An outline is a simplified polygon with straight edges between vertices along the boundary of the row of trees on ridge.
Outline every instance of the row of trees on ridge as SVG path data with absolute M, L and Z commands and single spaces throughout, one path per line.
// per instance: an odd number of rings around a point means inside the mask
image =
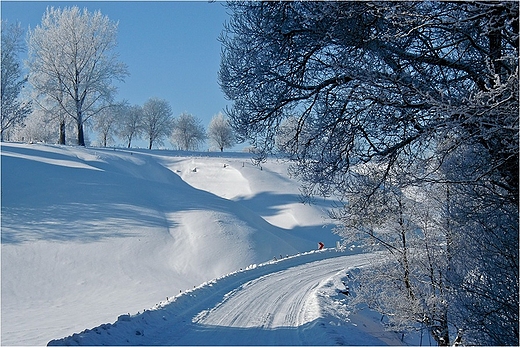
M 142 106 L 137 105 L 131 106 L 124 104 L 105 110 L 95 118 L 93 128 L 98 134 L 100 145 L 104 147 L 114 142 L 114 137 L 121 139 L 129 149 L 132 145 L 132 141 L 139 139 L 147 140 L 149 150 L 154 146 L 163 145 L 165 139 L 169 139 L 172 144 L 178 149 L 188 151 L 198 150 L 207 138 L 213 146 L 221 151 L 234 145 L 235 141 L 233 130 L 229 122 L 222 113 L 215 115 L 210 122 L 206 132 L 200 120 L 191 114 L 185 112 L 174 119 L 169 103 L 165 100 L 156 98 L 151 98 Z

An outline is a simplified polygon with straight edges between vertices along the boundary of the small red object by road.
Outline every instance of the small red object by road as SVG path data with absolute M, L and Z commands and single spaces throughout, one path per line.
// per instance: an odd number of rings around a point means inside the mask
M 321 250 L 324 248 L 324 243 L 323 242 L 319 242 L 318 245 L 318 249 Z

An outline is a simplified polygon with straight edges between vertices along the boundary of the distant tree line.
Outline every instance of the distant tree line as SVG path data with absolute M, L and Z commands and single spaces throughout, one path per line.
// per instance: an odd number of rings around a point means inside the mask
M 146 141 L 148 150 L 163 145 L 168 139 L 175 149 L 186 151 L 197 151 L 209 139 L 209 145 L 218 150 L 222 151 L 235 145 L 235 140 L 232 127 L 225 116 L 221 113 L 214 116 L 206 130 L 199 119 L 190 113 L 184 112 L 177 117 L 173 115 L 170 104 L 165 99 L 151 98 L 142 105 L 130 105 L 124 102 L 112 105 L 102 110 L 86 124 L 91 125 L 92 129 L 97 135 L 96 145 L 102 147 L 113 146 L 117 144 L 130 148 L 139 140 Z M 12 129 L 10 139 L 20 141 L 54 143 L 58 142 L 57 132 L 54 126 L 55 119 L 46 117 L 44 112 L 36 110 L 25 119 L 23 126 Z M 70 131 L 60 130 L 59 133 L 74 133 L 74 128 L 71 122 L 64 124 Z M 64 144 L 67 142 L 64 138 L 60 143 Z M 70 142 L 75 142 L 73 138 L 68 138 Z
M 232 147 L 235 141 L 230 123 L 220 114 L 215 116 L 206 132 L 199 119 L 186 112 L 174 119 L 170 104 L 165 100 L 150 98 L 142 107 L 115 100 L 117 91 L 113 84 L 115 80 L 122 81 L 128 74 L 126 65 L 119 61 L 115 52 L 117 31 L 117 24 L 97 11 L 93 13 L 74 7 L 61 9 L 50 7 L 43 16 L 41 24 L 28 32 L 28 58 L 26 62 L 29 72 L 28 77 L 22 77 L 17 54 L 25 49 L 21 39 L 24 30 L 18 25 L 8 25 L 2 21 L 2 86 L 1 140 L 38 141 L 64 144 L 71 142 L 83 146 L 89 141 L 85 127 L 89 127 L 97 133 L 100 147 L 115 144 L 116 139 L 122 140 L 127 147 L 131 147 L 133 142 L 140 139 L 146 140 L 149 148 L 163 144 L 167 137 L 178 150 L 197 150 L 206 139 L 211 140 L 211 145 L 220 150 Z M 21 93 L 28 81 L 31 88 L 29 93 Z
M 149 148 L 163 145 L 168 138 L 177 150 L 191 151 L 198 150 L 206 139 L 210 140 L 210 144 L 222 151 L 233 146 L 235 142 L 231 126 L 221 113 L 215 115 L 210 123 L 207 132 L 199 119 L 190 113 L 184 112 L 175 119 L 169 104 L 166 100 L 151 97 L 143 106 L 122 104 L 112 108 L 96 117 L 94 128 L 98 133 L 101 146 L 105 146 L 109 143 L 114 143 L 114 137 L 123 140 L 129 149 L 132 145 L 132 141 L 139 139 L 146 140 Z M 223 128 L 228 131 L 229 136 L 223 140 L 219 135 Z M 222 123 L 215 124 L 216 119 L 222 120 Z

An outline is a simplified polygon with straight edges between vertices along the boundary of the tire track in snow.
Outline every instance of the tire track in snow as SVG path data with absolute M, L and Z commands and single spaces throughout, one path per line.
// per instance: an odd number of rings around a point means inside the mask
M 345 258 L 341 257 L 319 261 L 290 268 L 270 274 L 248 282 L 232 293 L 203 318 L 197 321 L 198 324 L 244 328 L 253 327 L 273 328 L 282 327 L 298 327 L 319 317 L 319 308 L 316 293 L 322 283 L 346 268 Z M 356 264 L 347 264 L 354 267 Z
M 225 295 L 224 299 L 208 312 L 197 316 L 192 321 L 199 326 L 211 327 L 217 341 L 226 340 L 225 336 L 218 337 L 219 331 L 225 331 L 230 328 L 243 329 L 275 330 L 281 328 L 289 328 L 285 331 L 292 332 L 292 336 L 286 333 L 283 342 L 301 343 L 305 341 L 304 334 L 299 328 L 320 318 L 320 307 L 317 294 L 321 287 L 332 277 L 349 268 L 366 265 L 368 261 L 366 256 L 350 256 L 321 260 L 289 268 L 268 274 L 252 280 Z M 189 333 L 181 340 L 190 344 L 191 337 Z

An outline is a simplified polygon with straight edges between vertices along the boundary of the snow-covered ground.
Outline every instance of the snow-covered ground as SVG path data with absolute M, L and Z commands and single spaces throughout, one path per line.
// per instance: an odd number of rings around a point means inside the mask
M 377 315 L 367 312 L 353 315 L 344 307 L 346 297 L 338 291 L 348 268 L 365 265 L 369 256 L 329 251 L 286 257 L 315 249 L 319 240 L 332 247 L 338 239 L 325 217 L 330 202 L 319 200 L 311 206 L 300 203 L 298 184 L 287 176 L 285 163 L 270 160 L 261 167 L 253 166 L 247 153 L 184 153 L 164 151 L 125 150 L 3 143 L 1 150 L 2 260 L 1 345 L 41 345 L 98 326 L 94 329 L 53 343 L 122 344 L 397 344 L 402 343 L 394 333 L 384 333 Z

